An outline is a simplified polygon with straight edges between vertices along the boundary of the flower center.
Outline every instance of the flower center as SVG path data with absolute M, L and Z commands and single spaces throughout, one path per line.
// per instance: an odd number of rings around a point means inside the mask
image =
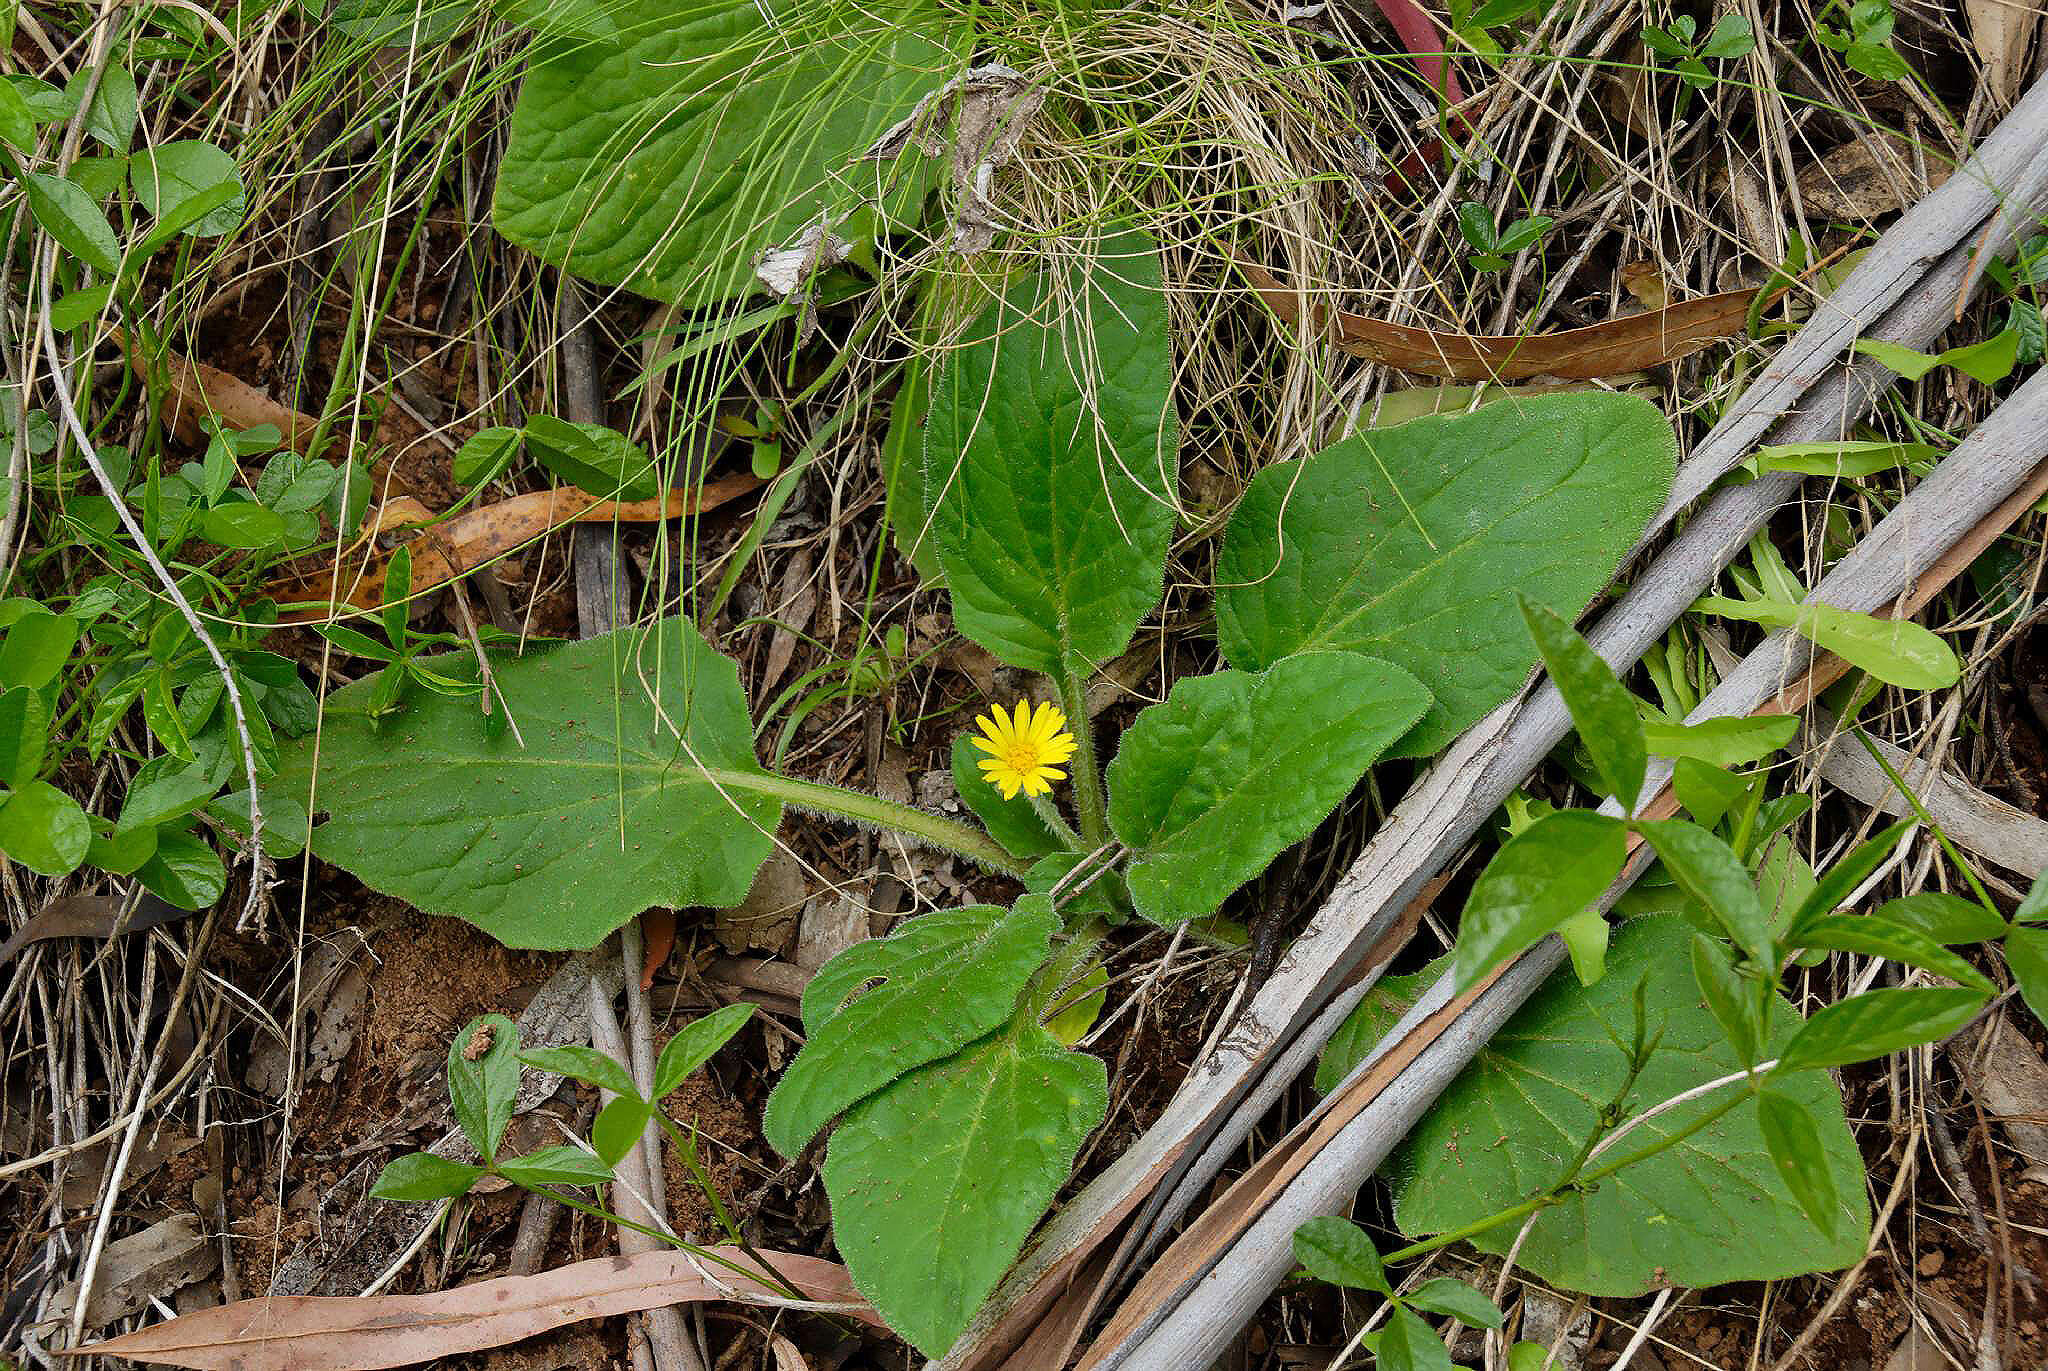
M 1038 749 L 1028 741 L 1019 741 L 1012 744 L 1003 754 L 1004 760 L 1011 769 L 1020 773 L 1027 773 L 1039 766 L 1040 758 Z

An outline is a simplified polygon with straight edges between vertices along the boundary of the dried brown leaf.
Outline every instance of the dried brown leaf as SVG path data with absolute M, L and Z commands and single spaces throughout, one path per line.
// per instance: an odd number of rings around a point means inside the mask
M 427 1294 L 360 1297 L 269 1296 L 216 1307 L 70 1352 L 218 1371 L 372 1371 L 502 1346 L 573 1322 L 682 1303 L 716 1300 L 755 1304 L 780 1302 L 765 1283 L 683 1252 L 663 1251 L 585 1261 L 529 1276 L 505 1277 Z M 855 1292 L 842 1266 L 797 1254 L 770 1252 L 762 1255 L 809 1297 L 879 1328 L 881 1322 Z M 737 1248 L 712 1248 L 713 1253 L 738 1265 L 747 1260 Z
M 1756 290 L 1736 290 L 1679 302 L 1662 308 L 1565 331 L 1524 335 L 1470 335 L 1395 324 L 1344 311 L 1326 312 L 1338 346 L 1349 353 L 1404 370 L 1449 380 L 1512 380 L 1544 375 L 1565 379 L 1592 379 L 1639 371 L 1674 361 L 1741 332 Z M 1240 267 L 1267 306 L 1285 322 L 1296 323 L 1303 298 L 1262 267 L 1240 261 Z
M 759 487 L 762 481 L 748 473 L 708 481 L 699 492 L 670 491 L 666 497 L 626 503 L 604 500 L 572 488 L 534 492 L 465 512 L 427 530 L 412 545 L 411 588 L 415 594 L 435 588 L 539 538 L 554 529 L 575 522 L 650 522 L 710 511 Z M 317 604 L 324 608 L 300 610 L 280 616 L 285 623 L 324 618 L 329 603 L 370 610 L 381 603 L 389 552 L 365 552 L 360 546 L 332 565 L 307 574 L 278 577 L 264 591 L 282 604 Z M 380 532 L 420 521 L 418 501 L 407 500 L 395 514 L 381 510 L 369 526 Z
M 130 934 L 189 916 L 190 911 L 179 909 L 151 895 L 144 895 L 125 924 L 121 922 L 122 901 L 112 896 L 76 895 L 53 900 L 0 945 L 0 967 L 5 967 L 28 943 L 63 937 L 110 937 L 117 931 Z
M 204 420 L 211 416 L 229 429 L 246 429 L 272 423 L 284 434 L 284 444 L 303 453 L 308 450 L 319 421 L 271 398 L 261 390 L 220 369 L 167 352 L 163 360 L 163 377 L 168 387 L 162 417 L 179 439 L 192 444 L 207 441 Z M 139 378 L 149 379 L 149 360 L 131 349 L 130 360 Z
M 1949 168 L 1930 162 L 1924 179 L 1917 168 L 1913 144 L 1891 132 L 1860 135 L 1834 148 L 1800 172 L 1797 183 L 1801 199 L 1810 212 L 1826 218 L 1868 220 L 1907 208 L 1947 179 Z

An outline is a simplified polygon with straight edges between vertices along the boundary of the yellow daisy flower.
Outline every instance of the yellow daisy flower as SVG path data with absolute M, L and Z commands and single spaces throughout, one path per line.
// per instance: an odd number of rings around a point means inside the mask
M 1028 701 L 1020 700 L 1009 717 L 999 704 L 993 708 L 993 719 L 984 714 L 975 720 L 983 735 L 970 738 L 974 745 L 989 754 L 977 764 L 988 781 L 999 789 L 1005 801 L 1013 798 L 1021 791 L 1029 797 L 1049 793 L 1052 782 L 1064 779 L 1065 773 L 1057 768 L 1074 754 L 1077 744 L 1072 734 L 1065 731 L 1065 715 L 1050 703 L 1042 703 L 1033 711 Z

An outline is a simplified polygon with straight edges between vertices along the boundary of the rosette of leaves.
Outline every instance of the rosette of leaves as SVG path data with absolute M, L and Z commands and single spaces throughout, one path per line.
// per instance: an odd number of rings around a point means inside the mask
M 1132 721 L 1104 769 L 1080 701 L 1100 665 L 1128 648 L 1160 600 L 1179 503 L 1172 347 L 1158 247 L 1136 230 L 1110 230 L 1054 267 L 976 285 L 957 339 L 934 366 L 914 501 L 961 631 L 1009 665 L 1045 676 L 1078 736 L 1068 811 L 1047 796 L 1003 798 L 956 747 L 955 782 L 982 830 L 775 773 L 759 764 L 735 665 L 684 623 L 531 653 L 494 673 L 518 736 L 455 697 L 427 696 L 393 720 L 370 716 L 370 682 L 335 695 L 321 746 L 315 852 L 425 909 L 462 916 L 521 946 L 588 946 L 648 904 L 734 904 L 745 892 L 787 805 L 903 829 L 1023 881 L 1019 900 L 928 913 L 824 966 L 803 999 L 806 1044 L 769 1101 L 763 1132 L 784 1155 L 799 1156 L 830 1128 L 823 1166 L 839 1247 L 860 1290 L 924 1353 L 949 1348 L 1053 1200 L 1106 1104 L 1106 1071 L 1073 1044 L 1087 1029 L 1102 985 L 1092 951 L 1110 923 L 1133 913 L 1164 924 L 1208 915 L 1332 812 L 1383 755 L 1425 756 L 1520 687 L 1537 657 L 1520 625 L 1513 590 L 1568 615 L 1592 599 L 1665 497 L 1675 448 L 1668 425 L 1643 401 L 1609 394 L 1544 397 L 1358 436 L 1256 477 L 1227 531 L 1216 591 L 1225 669 L 1180 680 Z M 287 756 L 278 781 L 302 794 L 313 780 L 310 746 Z

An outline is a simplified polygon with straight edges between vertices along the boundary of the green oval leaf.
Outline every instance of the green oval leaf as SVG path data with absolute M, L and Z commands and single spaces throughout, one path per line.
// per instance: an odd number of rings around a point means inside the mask
M 1773 1089 L 1758 1091 L 1757 1102 L 1759 1128 L 1771 1160 L 1785 1186 L 1805 1214 L 1822 1232 L 1832 1234 L 1841 1217 L 1833 1175 L 1828 1165 L 1818 1126 L 1803 1104 Z
M 196 910 L 209 907 L 221 897 L 226 885 L 226 869 L 218 854 L 203 839 L 189 832 L 156 830 L 156 848 L 134 873 L 147 890 L 179 908 Z
M 1887 988 L 1866 992 L 1825 1006 L 1810 1017 L 1779 1058 L 1779 1074 L 1809 1068 L 1841 1066 L 1882 1057 L 1899 1050 L 1944 1039 L 1970 1021 L 1988 998 L 1983 992 L 1968 988 Z
M 1545 815 L 1501 846 L 1475 882 L 1461 918 L 1453 965 L 1454 985 L 1460 993 L 1478 983 L 1494 967 L 1516 955 L 1588 907 L 1610 884 L 1626 859 L 1625 828 L 1621 821 L 1584 810 L 1561 810 Z
M 44 781 L 33 781 L 17 789 L 0 804 L 0 853 L 40 874 L 54 877 L 69 874 L 83 861 L 92 839 L 90 823 L 80 806 L 64 792 Z
M 1067 1051 L 1036 1026 L 1026 1025 L 982 1039 L 945 1060 L 925 1064 L 850 1110 L 832 1137 L 822 1172 L 833 1215 L 834 1240 L 857 1287 L 896 1330 L 927 1356 L 942 1356 L 1007 1269 L 1069 1175 L 1080 1146 L 1107 1111 L 1107 1072 L 1100 1060 Z
M 452 1115 L 473 1147 L 487 1162 L 493 1159 L 511 1117 L 520 1079 L 518 1026 L 502 1014 L 486 1014 L 471 1020 L 452 1038 L 447 1057 L 447 1081 Z
M 401 717 L 404 746 L 365 712 L 382 672 L 332 695 L 319 745 L 319 802 L 330 818 L 314 831 L 314 853 L 423 910 L 465 918 L 511 947 L 590 947 L 650 905 L 731 907 L 743 900 L 771 845 L 782 810 L 752 752 L 751 725 L 735 667 L 683 620 L 667 620 L 647 630 L 628 630 L 498 663 L 497 682 L 519 733 L 492 730 L 473 700 L 421 693 Z M 312 792 L 313 739 L 281 741 L 278 774 L 265 788 L 304 796 Z M 474 679 L 467 653 L 429 660 L 444 674 Z
M 484 1173 L 483 1168 L 455 1161 L 428 1152 L 416 1152 L 393 1159 L 380 1174 L 370 1193 L 375 1198 L 398 1202 L 423 1203 L 465 1194 Z
M 888 937 L 860 943 L 827 962 L 805 988 L 802 1007 L 807 1042 L 771 1095 L 763 1114 L 763 1135 L 782 1155 L 794 1157 L 832 1118 L 912 1068 L 959 1050 L 1012 1017 L 1020 991 L 1046 957 L 1060 921 L 1045 896 L 1025 896 L 1012 909 L 978 905 L 914 917 Z
M 532 49 L 495 192 L 494 224 L 508 239 L 585 278 L 689 306 L 709 304 L 752 289 L 752 263 L 762 250 L 793 238 L 825 210 L 840 235 L 859 236 L 854 210 L 887 197 L 894 164 L 855 160 L 961 66 L 967 30 L 922 7 L 770 13 L 749 0 L 709 0 L 680 10 L 671 0 L 630 0 L 608 9 L 618 37 L 609 43 L 543 42 Z
M 664 1047 L 657 1061 L 652 1099 L 658 1101 L 674 1091 L 740 1030 L 752 1017 L 755 1006 L 742 1002 L 723 1007 L 699 1018 L 678 1031 Z
M 1395 755 L 1430 755 L 1520 687 L 1537 658 L 1517 611 L 1516 593 L 1571 620 L 1601 589 L 1660 506 L 1671 483 L 1677 445 L 1669 425 L 1654 407 L 1634 396 L 1585 393 L 1528 398 L 1354 435 L 1306 459 L 1268 467 L 1254 479 L 1231 520 L 1216 567 L 1218 635 L 1231 665 L 1255 670 L 1305 648 L 1336 648 L 1383 658 L 1410 672 L 1432 692 L 1436 703 Z
M 524 430 L 529 451 L 538 462 L 559 477 L 600 498 L 633 501 L 653 498 L 661 489 L 660 475 L 646 452 L 615 430 L 595 423 L 573 423 L 545 415 L 531 415 Z
M 1009 664 L 1054 676 L 1076 658 L 1084 669 L 1121 653 L 1161 595 L 1178 472 L 1177 427 L 1170 400 L 1171 347 L 1157 252 L 1149 237 L 1128 232 L 1107 239 L 1066 277 L 1034 273 L 989 308 L 947 359 L 934 388 L 927 428 L 925 481 L 932 539 L 962 632 Z
M 1165 701 L 1143 710 L 1126 734 L 1108 771 L 1110 826 L 1135 855 L 1126 877 L 1138 912 L 1162 924 L 1208 914 L 1287 846 L 1305 837 L 1338 805 L 1383 750 L 1421 718 L 1429 703 L 1428 692 L 1408 674 L 1388 664 L 1348 652 L 1311 652 L 1285 658 L 1264 672 L 1225 671 L 1178 681 Z
M 39 172 L 27 172 L 22 181 L 30 208 L 38 223 L 56 242 L 78 260 L 109 277 L 117 276 L 121 255 L 120 244 L 106 218 L 89 193 L 73 181 Z
M 1296 1228 L 1292 1237 L 1292 1248 L 1296 1261 L 1315 1278 L 1335 1286 L 1392 1294 L 1378 1253 L 1368 1234 L 1357 1224 L 1344 1218 L 1329 1216 L 1311 1219 Z
M 246 199 L 234 159 L 219 147 L 200 140 L 179 140 L 139 151 L 129 162 L 129 176 L 139 205 L 156 220 L 176 222 L 174 230 L 198 238 L 217 237 L 238 228 L 246 211 Z M 210 204 L 201 214 L 189 215 L 182 211 L 203 195 Z

